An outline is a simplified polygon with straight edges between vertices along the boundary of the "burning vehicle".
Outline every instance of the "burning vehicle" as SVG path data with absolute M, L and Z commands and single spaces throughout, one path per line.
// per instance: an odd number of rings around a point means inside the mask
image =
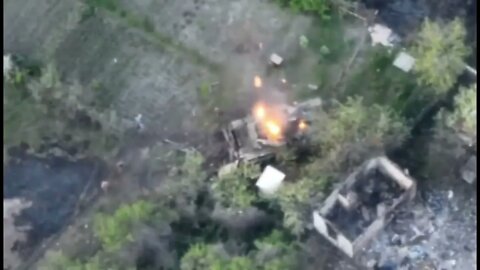
M 258 162 L 273 157 L 275 148 L 281 147 L 307 136 L 311 122 L 310 115 L 313 110 L 322 108 L 322 98 L 313 98 L 300 103 L 288 104 L 271 102 L 261 99 L 255 103 L 250 114 L 243 118 L 231 121 L 222 131 L 223 136 L 228 145 L 230 163 L 221 168 L 220 172 L 236 166 L 240 162 Z M 263 87 L 263 83 L 260 77 L 256 76 L 253 82 L 255 88 L 259 89 Z

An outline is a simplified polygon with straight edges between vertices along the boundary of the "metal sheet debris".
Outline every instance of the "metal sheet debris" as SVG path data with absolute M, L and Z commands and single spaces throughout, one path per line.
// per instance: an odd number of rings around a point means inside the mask
M 269 195 L 274 194 L 280 187 L 286 175 L 282 172 L 275 168 L 269 165 L 268 165 L 263 172 L 256 183 L 256 185 L 260 190 L 263 193 Z

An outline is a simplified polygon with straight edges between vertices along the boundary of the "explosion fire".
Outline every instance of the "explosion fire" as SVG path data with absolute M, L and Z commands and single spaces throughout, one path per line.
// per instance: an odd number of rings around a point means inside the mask
M 286 105 L 269 103 L 264 101 L 258 101 L 253 107 L 252 114 L 261 134 L 269 141 L 277 143 L 286 139 L 285 137 L 295 136 L 299 132 L 303 133 L 308 128 L 308 124 L 303 119 L 299 119 L 292 121 L 291 117 L 285 109 Z M 262 79 L 258 76 L 254 76 L 254 87 L 259 89 L 262 85 Z
M 308 126 L 304 120 L 301 120 L 298 126 L 299 130 L 303 131 L 307 129 L 308 127 Z
M 277 142 L 283 139 L 284 124 L 286 117 L 281 111 L 274 106 L 263 102 L 259 102 L 254 105 L 253 110 L 253 114 L 254 118 L 257 123 L 261 133 L 269 140 L 272 141 Z M 261 88 L 263 85 L 262 79 L 258 76 L 255 76 L 253 81 L 255 89 Z
M 275 111 L 273 106 L 267 106 L 265 103 L 259 102 L 253 107 L 253 114 L 254 118 L 257 123 L 259 128 L 263 135 L 267 137 L 267 139 L 276 142 L 282 139 L 283 135 L 282 133 L 283 131 L 283 121 L 280 120 L 283 118 L 280 113 Z
M 263 84 L 262 81 L 262 80 L 259 76 L 255 76 L 254 79 L 254 87 L 257 88 L 261 88 Z

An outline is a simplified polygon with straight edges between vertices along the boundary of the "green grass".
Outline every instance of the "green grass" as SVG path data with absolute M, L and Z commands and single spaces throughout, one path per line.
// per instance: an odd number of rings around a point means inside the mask
M 294 89 L 295 97 L 301 100 L 317 96 L 327 97 L 336 95 L 331 90 L 337 79 L 342 69 L 342 64 L 349 59 L 352 53 L 354 44 L 345 40 L 345 29 L 346 25 L 344 20 L 338 16 L 334 16 L 328 21 L 322 21 L 317 18 L 304 35 L 308 40 L 308 45 L 304 48 L 300 48 L 300 53 L 285 66 L 285 71 L 288 81 L 297 85 Z M 318 86 L 318 90 L 308 89 L 307 84 L 314 84 Z
M 87 0 L 87 5 L 96 9 L 104 10 L 121 19 L 130 27 L 141 30 L 156 44 L 161 47 L 175 52 L 182 55 L 186 55 L 195 63 L 207 67 L 211 70 L 216 72 L 220 70 L 220 68 L 218 64 L 211 61 L 196 51 L 186 47 L 184 45 L 168 36 L 161 33 L 155 29 L 155 26 L 150 17 L 144 16 L 140 16 L 129 11 L 123 8 L 117 0 Z
M 398 113 L 409 118 L 419 113 L 428 100 L 426 93 L 416 82 L 416 78 L 414 74 L 410 73 L 406 73 L 393 66 L 393 62 L 397 52 L 389 52 L 383 48 L 370 48 L 365 57 L 366 61 L 356 68 L 356 70 L 347 79 L 345 93 L 343 93 L 343 97 L 358 95 L 362 96 L 367 104 L 381 104 L 389 106 Z
M 321 55 L 321 61 L 328 64 L 332 64 L 342 60 L 348 56 L 352 45 L 344 40 L 344 23 L 343 19 L 337 16 L 333 16 L 331 20 L 327 21 L 321 21 L 317 19 L 314 22 L 313 26 L 307 34 L 309 42 L 309 47 Z M 329 53 L 322 53 L 322 47 L 328 48 Z

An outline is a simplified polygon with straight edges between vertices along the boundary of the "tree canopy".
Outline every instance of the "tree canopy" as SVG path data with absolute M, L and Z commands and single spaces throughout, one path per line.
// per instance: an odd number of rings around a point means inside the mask
M 464 68 L 464 58 L 468 56 L 470 50 L 465 44 L 466 31 L 461 20 L 458 18 L 444 25 L 426 19 L 422 26 L 412 50 L 412 52 L 416 59 L 414 68 L 418 75 L 418 79 L 421 84 L 431 87 L 435 94 L 441 94 L 450 89 L 456 81 L 458 76 Z
M 446 126 L 456 131 L 464 134 L 472 138 L 476 138 L 477 120 L 477 113 L 476 109 L 477 105 L 477 94 L 476 92 L 477 88 L 476 83 L 467 88 L 465 87 L 461 87 L 459 92 L 454 100 L 454 107 L 453 111 L 445 113 L 441 116 L 441 119 Z

